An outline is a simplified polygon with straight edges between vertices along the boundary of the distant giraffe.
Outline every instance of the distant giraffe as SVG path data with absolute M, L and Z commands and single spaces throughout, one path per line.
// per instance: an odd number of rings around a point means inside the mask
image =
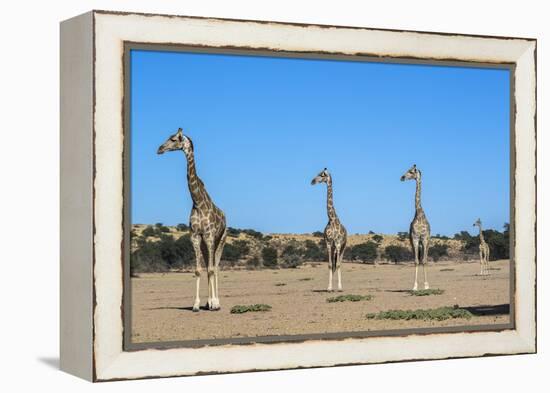
M 421 171 L 414 165 L 401 177 L 401 181 L 410 180 L 416 180 L 415 209 L 415 215 L 410 227 L 410 238 L 415 260 L 415 280 L 413 288 L 413 292 L 418 289 L 418 271 L 420 255 L 420 244 L 422 244 L 422 261 L 424 273 L 424 288 L 429 289 L 426 266 L 429 248 L 430 230 L 430 226 L 421 205 Z
M 329 264 L 329 281 L 327 290 L 332 291 L 333 272 L 337 272 L 338 287 L 338 291 L 342 291 L 341 272 L 341 265 L 346 245 L 347 238 L 347 234 L 346 230 L 339 220 L 336 213 L 333 202 L 333 195 L 332 178 L 326 168 L 311 181 L 312 186 L 321 183 L 327 183 L 327 212 L 329 221 L 324 232 L 324 236 L 328 252 Z
M 481 220 L 478 218 L 476 222 L 472 226 L 479 226 L 479 235 L 480 243 L 479 247 L 480 265 L 480 275 L 489 275 L 489 263 L 490 249 L 488 245 L 484 239 Z
M 197 176 L 194 157 L 194 148 L 191 139 L 183 133 L 180 127 L 177 132 L 168 138 L 165 143 L 160 146 L 157 153 L 162 154 L 167 151 L 183 150 L 187 160 L 187 177 L 189 189 L 193 203 L 190 218 L 191 240 L 196 258 L 196 295 L 192 311 L 199 311 L 200 305 L 199 289 L 200 285 L 201 261 L 205 261 L 207 270 L 208 288 L 208 299 L 207 306 L 211 311 L 220 309 L 218 293 L 218 268 L 226 238 L 226 221 L 223 211 L 216 207 L 207 192 L 201 179 Z

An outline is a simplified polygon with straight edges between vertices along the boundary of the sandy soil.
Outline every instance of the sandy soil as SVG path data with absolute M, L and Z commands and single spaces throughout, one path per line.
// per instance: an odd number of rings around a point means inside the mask
M 328 270 L 326 263 L 292 269 L 248 271 L 244 270 L 229 270 L 220 272 L 220 300 L 222 309 L 218 311 L 201 310 L 198 314 L 191 311 L 195 287 L 193 273 L 160 273 L 144 274 L 132 279 L 132 339 L 133 343 L 276 335 L 286 335 L 446 326 L 480 325 L 510 322 L 506 307 L 509 303 L 509 264 L 507 260 L 491 262 L 491 275 L 486 277 L 479 276 L 479 263 L 432 262 L 428 267 L 430 287 L 444 289 L 445 294 L 419 297 L 410 295 L 408 291 L 412 286 L 414 278 L 414 266 L 410 264 L 402 265 L 367 265 L 348 263 L 343 264 L 343 293 L 327 293 Z M 463 307 L 471 307 L 476 315 L 473 319 L 459 319 L 443 321 L 394 321 L 366 319 L 364 314 L 393 309 L 414 309 L 456 305 Z M 272 305 L 272 311 L 240 314 L 231 314 L 230 310 L 233 305 L 263 303 Z M 374 295 L 373 300 L 357 302 L 327 303 L 326 298 L 340 294 Z M 201 289 L 201 304 L 206 303 L 207 297 L 206 277 L 203 273 Z

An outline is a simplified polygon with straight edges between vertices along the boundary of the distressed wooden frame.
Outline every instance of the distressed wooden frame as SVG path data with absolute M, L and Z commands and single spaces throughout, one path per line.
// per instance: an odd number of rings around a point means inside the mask
M 205 18 L 93 11 L 61 23 L 61 364 L 61 369 L 93 381 L 311 367 L 507 354 L 534 353 L 536 349 L 536 39 L 489 37 L 449 34 Z M 515 269 L 511 271 L 515 281 L 513 327 L 498 331 L 442 332 L 435 334 L 412 333 L 387 337 L 352 337 L 329 340 L 313 339 L 302 342 L 235 344 L 212 346 L 129 350 L 124 345 L 124 258 L 125 248 L 124 225 L 124 52 L 128 43 L 152 44 L 234 51 L 262 51 L 280 55 L 368 57 L 383 61 L 448 62 L 470 62 L 513 66 L 514 129 L 512 174 L 513 178 L 512 211 Z

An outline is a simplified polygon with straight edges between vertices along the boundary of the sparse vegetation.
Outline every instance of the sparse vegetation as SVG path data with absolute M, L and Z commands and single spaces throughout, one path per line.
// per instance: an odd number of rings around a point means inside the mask
M 261 263 L 259 258 L 255 256 L 247 260 L 246 265 L 247 268 L 250 269 L 256 269 L 260 267 Z
M 372 236 L 373 241 L 379 244 L 383 241 L 383 236 L 382 236 L 378 234 L 374 234 L 373 238 Z
M 233 242 L 225 244 L 222 254 L 222 260 L 229 261 L 232 265 L 236 262 L 246 257 L 250 251 L 249 242 L 245 240 L 237 240 Z
M 390 245 L 385 247 L 383 254 L 385 258 L 395 263 L 406 261 L 414 259 L 411 249 L 401 246 L 394 245 Z
M 277 283 L 274 285 L 279 287 L 281 286 L 285 286 L 288 284 L 284 283 Z
M 300 278 L 299 281 L 310 281 L 314 279 L 311 277 L 306 277 L 304 278 Z
M 291 268 L 295 268 L 302 264 L 303 259 L 303 255 L 302 251 L 295 246 L 291 244 L 286 246 L 281 254 L 281 258 L 283 261 L 283 267 Z
M 350 248 L 346 252 L 346 258 L 353 261 L 356 260 L 360 261 L 363 263 L 372 262 L 376 260 L 378 253 L 377 255 L 378 244 L 369 240 L 368 242 L 357 244 Z
M 409 233 L 407 232 L 398 232 L 397 235 L 399 239 L 399 240 L 403 241 L 409 239 Z
M 277 266 L 278 260 L 278 254 L 276 249 L 272 247 L 267 246 L 262 249 L 262 257 L 263 265 L 266 267 L 273 268 Z
M 319 231 L 312 233 L 313 237 L 297 234 L 281 235 L 277 234 L 265 236 L 256 230 L 228 227 L 228 238 L 222 254 L 222 267 L 241 267 L 250 269 L 271 268 L 295 268 L 301 266 L 306 262 L 324 262 L 328 260 L 327 250 L 323 233 Z M 190 229 L 188 225 L 181 223 L 173 227 L 169 227 L 160 222 L 152 225 L 135 224 L 131 229 L 131 272 L 136 274 L 142 272 L 163 272 L 176 269 L 186 268 L 194 264 L 194 253 L 189 240 Z M 408 240 L 408 232 L 399 232 L 397 236 L 377 234 L 370 230 L 369 235 L 364 234 L 350 235 L 344 257 L 344 262 L 353 262 L 370 263 L 382 259 L 396 263 L 413 261 L 414 257 L 409 244 L 398 239 Z M 430 260 L 437 261 L 444 259 L 455 260 L 466 260 L 477 259 L 479 242 L 479 237 L 463 230 L 452 239 L 436 234 L 429 250 Z M 508 258 L 509 226 L 506 225 L 503 232 L 492 230 L 484 230 L 485 238 L 491 249 L 491 260 Z
M 342 295 L 334 297 L 327 298 L 326 301 L 329 303 L 342 302 L 351 301 L 349 302 L 367 301 L 372 300 L 373 296 L 371 295 L 357 295 L 350 294 L 346 295 Z
M 188 225 L 181 223 L 176 225 L 176 230 L 181 232 L 189 230 L 189 229 Z
M 303 253 L 303 257 L 305 261 L 324 261 L 328 259 L 328 256 L 326 251 L 326 247 L 320 247 L 320 245 L 313 240 L 307 239 L 305 242 L 305 248 Z
M 450 268 L 444 268 L 439 270 L 442 272 L 448 272 L 453 271 L 456 269 Z
M 503 233 L 492 229 L 484 230 L 483 231 L 484 238 L 490 249 L 490 260 L 506 259 L 510 258 L 509 232 L 510 225 L 506 222 L 503 227 Z M 463 243 L 462 251 L 467 254 L 475 255 L 478 253 L 480 241 L 477 234 L 473 236 L 467 231 L 462 231 L 454 235 L 453 239 L 462 241 Z
M 256 304 L 252 305 L 236 305 L 231 308 L 230 313 L 235 314 L 240 314 L 248 312 L 264 312 L 269 311 L 273 308 L 269 305 L 265 304 Z
M 414 291 L 414 290 L 409 291 L 410 295 L 413 296 L 423 296 L 440 295 L 444 293 L 444 290 L 440 289 L 421 289 L 423 290 L 418 290 Z
M 151 226 L 149 224 L 142 232 L 142 236 L 145 237 L 152 237 L 156 235 L 156 233 L 155 229 Z
M 447 256 L 448 256 L 448 245 L 441 243 L 437 243 L 430 246 L 428 252 L 428 256 L 432 258 L 434 262 L 435 262 L 439 261 L 442 257 Z
M 429 309 L 405 310 L 390 310 L 377 313 L 370 313 L 366 315 L 367 319 L 373 319 L 382 320 L 386 319 L 393 320 L 434 320 L 441 321 L 449 319 L 463 318 L 470 319 L 473 315 L 468 310 L 460 308 L 457 306 L 452 307 L 444 307 Z

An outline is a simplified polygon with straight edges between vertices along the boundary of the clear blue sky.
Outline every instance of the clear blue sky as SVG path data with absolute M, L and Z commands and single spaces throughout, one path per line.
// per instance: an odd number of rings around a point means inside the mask
M 461 230 L 472 230 L 472 223 L 480 216 L 486 228 L 502 229 L 503 222 L 509 222 L 509 74 L 508 70 L 454 67 L 164 52 L 134 50 L 131 54 L 131 139 L 132 223 L 188 223 L 192 204 L 186 182 L 186 164 L 183 152 L 156 153 L 158 146 L 180 126 L 193 139 L 198 172 L 216 204 L 225 211 L 229 226 L 254 229 L 264 232 L 310 232 L 323 229 L 327 222 L 325 185 L 310 186 L 310 180 L 326 166 L 333 176 L 335 208 L 349 233 L 407 231 L 414 214 L 414 182 L 400 182 L 400 177 L 414 162 L 423 172 L 422 204 L 432 227 L 432 233 L 451 235 Z

